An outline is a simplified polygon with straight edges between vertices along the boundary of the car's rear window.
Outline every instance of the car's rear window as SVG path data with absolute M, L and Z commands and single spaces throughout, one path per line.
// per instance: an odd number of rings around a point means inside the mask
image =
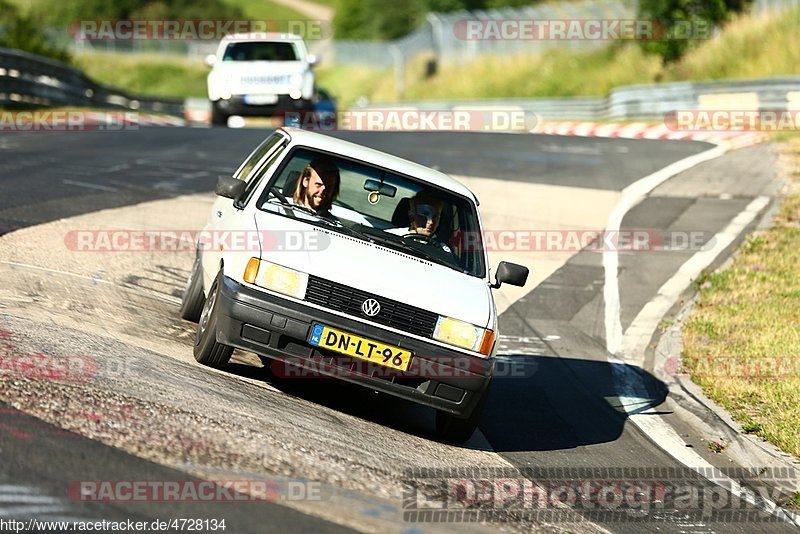
M 297 61 L 298 59 L 295 48 L 292 43 L 280 42 L 239 42 L 229 44 L 224 53 L 223 61 Z

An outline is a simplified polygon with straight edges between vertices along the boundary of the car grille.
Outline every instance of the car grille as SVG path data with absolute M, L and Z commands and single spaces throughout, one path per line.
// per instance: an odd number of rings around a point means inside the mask
M 342 312 L 380 324 L 425 337 L 432 337 L 438 318 L 437 314 L 405 304 L 314 276 L 309 276 L 305 300 L 309 302 Z M 379 302 L 381 307 L 380 312 L 374 317 L 367 316 L 361 310 L 362 303 L 369 298 L 373 298 Z

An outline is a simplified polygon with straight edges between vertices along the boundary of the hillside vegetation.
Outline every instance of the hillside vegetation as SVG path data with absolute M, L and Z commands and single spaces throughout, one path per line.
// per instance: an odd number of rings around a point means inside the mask
M 401 95 L 395 86 L 395 77 L 389 57 L 385 69 L 335 65 L 326 57 L 318 70 L 319 84 L 332 92 L 339 100 L 340 107 L 350 106 L 360 97 L 372 102 L 392 102 L 415 99 L 453 99 L 604 95 L 615 86 L 666 81 L 746 78 L 800 73 L 800 41 L 796 35 L 800 25 L 800 10 L 793 10 L 770 18 L 740 17 L 728 24 L 718 36 L 697 46 L 676 63 L 664 65 L 659 56 L 648 54 L 634 44 L 616 44 L 604 49 L 586 52 L 554 50 L 538 55 L 486 56 L 464 64 L 440 64 L 434 77 L 424 78 L 425 56 L 408 62 L 405 75 L 405 89 Z M 115 59 L 92 55 L 78 55 L 76 60 L 92 77 L 133 90 L 149 88 L 147 92 L 182 96 L 203 96 L 205 92 L 205 71 L 200 60 L 151 56 L 127 58 L 115 65 Z M 178 79 L 153 82 L 153 69 L 158 69 L 161 76 Z M 165 64 L 172 64 L 173 70 L 165 69 Z

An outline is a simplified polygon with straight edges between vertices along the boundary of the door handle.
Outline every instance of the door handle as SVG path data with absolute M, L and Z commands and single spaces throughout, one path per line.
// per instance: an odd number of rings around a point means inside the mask
M 222 217 L 222 212 L 220 211 L 216 211 L 216 215 L 219 219 L 220 218 Z

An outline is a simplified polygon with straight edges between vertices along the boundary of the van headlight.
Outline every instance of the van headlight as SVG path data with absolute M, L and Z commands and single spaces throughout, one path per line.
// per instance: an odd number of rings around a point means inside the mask
M 273 291 L 300 299 L 304 299 L 308 282 L 308 274 L 276 264 L 251 257 L 245 270 L 244 279 L 247 282 Z
M 436 324 L 433 336 L 434 339 L 459 347 L 478 352 L 486 356 L 490 354 L 493 347 L 495 334 L 492 330 L 481 328 L 466 322 L 448 317 L 440 316 Z

